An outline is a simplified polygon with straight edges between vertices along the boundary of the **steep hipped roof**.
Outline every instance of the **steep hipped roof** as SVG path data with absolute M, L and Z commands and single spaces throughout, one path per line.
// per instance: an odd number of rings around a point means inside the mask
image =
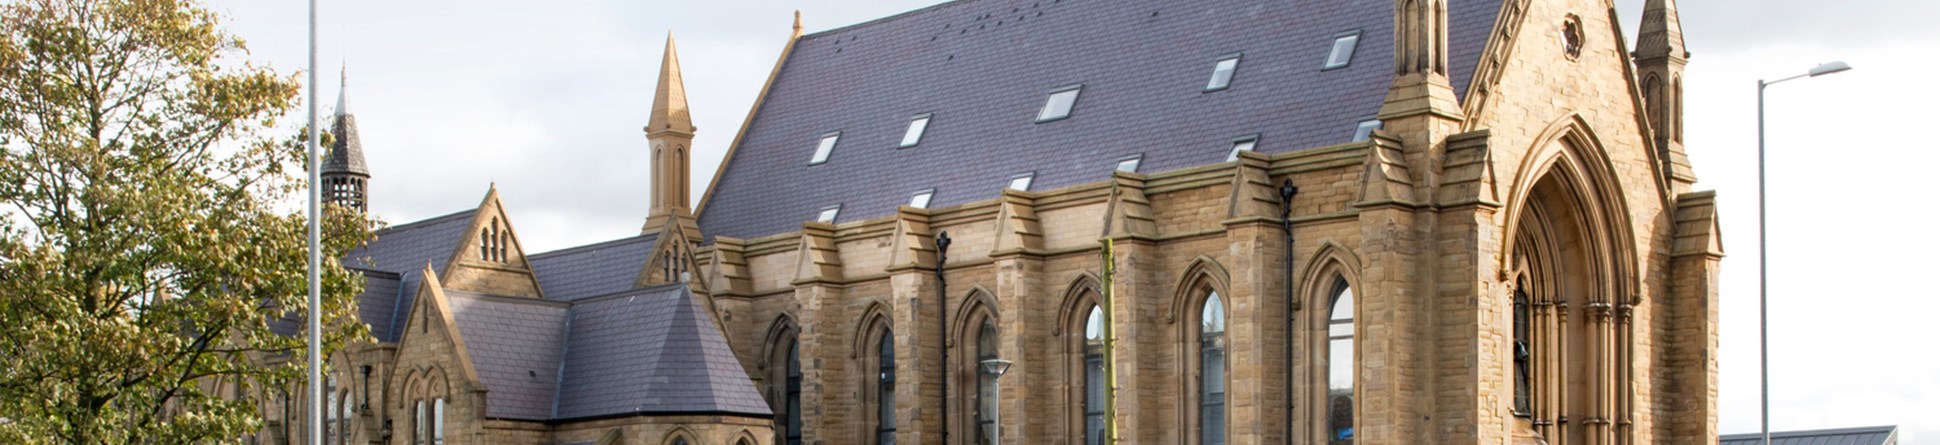
M 1897 426 L 1878 426 L 1870 427 L 1780 432 L 1772 432 L 1771 437 L 1771 445 L 1896 445 L 1897 439 Z M 1725 435 L 1719 438 L 1719 445 L 1758 445 L 1762 443 L 1762 437 L 1757 433 Z
M 494 296 L 445 290 L 456 323 L 479 377 L 488 389 L 487 417 L 526 420 L 558 420 L 622 415 L 699 413 L 767 416 L 772 414 L 699 301 L 682 284 L 672 284 L 573 302 Z
M 1235 137 L 1259 134 L 1258 150 L 1271 153 L 1350 142 L 1358 122 L 1375 116 L 1392 81 L 1392 2 L 1375 0 L 1304 2 L 1268 0 L 985 0 L 950 2 L 891 17 L 802 37 L 797 41 L 701 208 L 700 223 L 706 235 L 752 238 L 795 230 L 826 206 L 841 204 L 840 222 L 889 215 L 915 191 L 934 187 L 933 208 L 993 198 L 1015 173 L 1035 172 L 1033 191 L 1105 180 L 1121 158 L 1142 154 L 1141 172 L 1157 172 L 1223 162 Z M 1500 0 L 1450 1 L 1451 80 L 1463 94 L 1500 9 Z M 1083 85 L 1070 118 L 1039 124 L 1034 119 L 1052 89 Z M 1359 33 L 1352 63 L 1343 69 L 1322 69 L 1337 35 Z M 1239 53 L 1240 63 L 1228 90 L 1204 92 L 1216 59 Z M 934 114 L 917 147 L 897 149 L 910 119 L 925 112 Z M 840 131 L 838 144 L 825 164 L 808 165 L 819 138 Z
M 527 256 L 549 300 L 569 301 L 630 290 L 651 252 L 658 234 L 647 234 Z

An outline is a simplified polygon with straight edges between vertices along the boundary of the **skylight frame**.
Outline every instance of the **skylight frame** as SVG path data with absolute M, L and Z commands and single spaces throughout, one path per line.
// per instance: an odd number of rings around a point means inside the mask
M 922 209 L 927 209 L 933 200 L 936 190 L 934 187 L 913 192 L 911 198 L 908 204 L 911 207 Z
M 824 134 L 817 139 L 816 149 L 811 158 L 809 165 L 820 165 L 826 163 L 832 155 L 833 150 L 839 145 L 841 131 L 835 131 Z
M 1035 171 L 1013 175 L 1006 184 L 1006 188 L 1021 191 L 1030 191 L 1030 187 L 1034 181 Z
M 1345 68 L 1350 66 L 1355 54 L 1358 50 L 1358 41 L 1362 32 L 1355 30 L 1334 35 L 1328 50 L 1327 56 L 1322 69 L 1324 71 Z M 1345 45 L 1345 53 L 1341 52 Z
M 1137 173 L 1142 164 L 1142 160 L 1143 154 L 1142 153 L 1124 157 L 1119 159 L 1115 167 L 1115 171 L 1121 171 L 1131 173 Z M 1128 162 L 1130 166 L 1128 170 L 1127 166 Z
M 1084 84 L 1076 84 L 1051 90 L 1048 94 L 1045 104 L 1042 106 L 1035 122 L 1040 123 L 1046 123 L 1067 119 L 1074 113 L 1076 101 L 1080 98 Z M 1069 93 L 1069 99 L 1063 103 L 1061 113 L 1054 115 L 1050 114 L 1054 107 L 1058 103 L 1058 96 Z
M 1257 133 L 1238 137 L 1232 139 L 1231 144 L 1231 148 L 1226 162 L 1238 161 L 1239 151 L 1256 151 L 1261 136 Z
M 1381 129 L 1383 124 L 1378 118 L 1368 118 L 1357 122 L 1354 135 L 1351 142 L 1364 142 L 1370 140 L 1373 131 Z
M 934 119 L 934 113 L 924 113 L 911 117 L 902 139 L 899 144 L 898 149 L 909 148 L 914 147 L 919 145 L 922 139 L 926 134 L 928 125 Z
M 815 221 L 827 224 L 834 224 L 839 215 L 842 205 L 836 203 L 835 205 L 824 207 L 818 211 Z
M 1221 56 L 1215 59 L 1215 65 L 1212 74 L 1202 92 L 1210 92 L 1223 91 L 1229 89 L 1237 71 L 1237 65 L 1241 61 L 1242 53 L 1235 52 Z M 1223 80 L 1220 75 L 1222 71 L 1221 66 L 1230 62 L 1231 66 L 1223 70 L 1225 74 Z

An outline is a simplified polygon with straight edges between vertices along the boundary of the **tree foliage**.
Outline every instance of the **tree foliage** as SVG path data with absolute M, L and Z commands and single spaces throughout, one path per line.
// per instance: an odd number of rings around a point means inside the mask
M 237 59 L 246 53 L 242 41 L 220 30 L 218 17 L 189 0 L 19 0 L 0 4 L 0 443 L 149 444 L 232 442 L 263 427 L 257 402 L 301 382 L 304 339 L 271 332 L 306 310 L 306 220 L 301 211 L 303 154 L 300 137 L 266 138 L 298 100 L 298 80 Z M 325 350 L 368 335 L 354 317 L 354 298 L 363 281 L 330 260 L 369 236 L 369 227 L 354 212 L 333 212 L 327 226 L 324 278 Z

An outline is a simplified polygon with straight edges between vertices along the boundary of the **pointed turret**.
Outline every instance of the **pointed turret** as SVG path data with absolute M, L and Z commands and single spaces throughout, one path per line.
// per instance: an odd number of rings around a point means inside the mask
M 691 215 L 689 195 L 691 146 L 696 131 L 691 118 L 672 32 L 668 36 L 657 86 L 648 125 L 643 129 L 650 145 L 652 160 L 652 198 L 648 220 L 642 229 L 642 233 L 657 232 L 670 225 L 665 221 L 669 217 L 678 220 L 675 225 L 690 235 L 689 239 L 699 239 L 698 226 Z
M 366 164 L 354 116 L 347 105 L 347 71 L 341 74 L 340 92 L 331 130 L 333 141 L 326 154 L 320 174 L 324 184 L 323 196 L 324 202 L 363 212 L 367 209 L 370 172 Z
M 1675 0 L 1647 0 L 1639 32 L 1638 43 L 1633 55 L 1645 103 L 1645 108 L 1665 178 L 1675 194 L 1688 191 L 1696 179 L 1682 144 L 1683 115 L 1682 100 L 1682 76 L 1690 54 L 1685 47 Z

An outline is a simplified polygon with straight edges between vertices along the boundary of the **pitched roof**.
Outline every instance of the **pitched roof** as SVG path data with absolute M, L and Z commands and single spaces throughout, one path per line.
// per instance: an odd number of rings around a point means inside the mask
M 772 414 L 700 302 L 681 284 L 671 284 L 571 302 L 495 296 L 445 289 L 456 324 L 480 378 L 487 387 L 487 417 L 526 420 L 555 420 L 637 414 L 717 413 L 767 416 Z
M 486 416 L 490 418 L 545 419 L 550 417 L 560 366 L 560 351 L 564 344 L 564 327 L 569 304 L 528 298 L 498 297 L 446 289 L 445 293 L 450 303 L 450 309 L 480 380 L 489 388 Z
M 354 114 L 350 112 L 347 103 L 347 73 L 344 73 L 331 131 L 334 140 L 324 159 L 324 173 L 351 173 L 370 176 L 363 152 Z
M 349 252 L 342 260 L 346 268 L 387 273 L 394 277 L 395 283 L 376 282 L 367 276 L 365 293 L 359 296 L 361 318 L 371 326 L 372 335 L 382 342 L 396 342 L 416 294 L 423 267 L 429 264 L 433 270 L 442 270 L 463 239 L 475 209 L 377 230 L 374 240 Z M 373 286 L 390 287 L 389 293 Z
M 1771 445 L 1894 445 L 1898 444 L 1897 426 L 1866 427 L 1782 432 L 1772 432 L 1771 437 Z M 1757 445 L 1763 443 L 1759 433 L 1723 435 L 1719 439 L 1719 445 Z
M 640 270 L 644 267 L 658 234 L 647 234 L 532 255 L 527 257 L 548 299 L 568 301 L 625 291 L 631 289 Z
M 1350 142 L 1358 121 L 1374 118 L 1392 81 L 1391 2 L 1292 2 L 1265 0 L 986 0 L 950 2 L 882 19 L 802 37 L 796 41 L 700 212 L 699 222 L 707 235 L 753 238 L 796 230 L 822 207 L 842 204 L 841 221 L 886 216 L 917 190 L 935 188 L 933 208 L 995 198 L 1014 173 L 1035 172 L 1033 189 L 1042 190 L 1106 180 L 1120 158 L 1142 154 L 1142 172 L 1157 172 L 1223 162 L 1235 137 L 1259 134 L 1257 150 L 1272 153 Z M 1500 0 L 1470 0 L 1450 3 L 1451 80 L 1462 95 L 1501 7 Z M 1034 118 L 1052 89 L 1082 84 L 1071 118 L 1038 124 Z M 1203 92 L 1217 58 L 1236 53 L 1242 57 L 1229 89 Z M 1322 70 L 1336 36 L 1353 33 L 1360 35 L 1351 65 Z M 934 113 L 919 146 L 897 149 L 911 117 Z M 826 164 L 807 163 L 821 135 L 839 131 L 842 136 Z
M 700 302 L 681 283 L 648 288 L 626 294 L 575 303 L 556 419 L 608 416 L 641 412 L 666 413 L 725 413 L 767 416 L 772 414 Z

